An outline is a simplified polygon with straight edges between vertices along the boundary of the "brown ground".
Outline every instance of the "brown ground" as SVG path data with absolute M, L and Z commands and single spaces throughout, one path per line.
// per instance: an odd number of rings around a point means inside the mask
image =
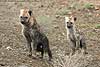
M 100 0 L 76 0 L 78 1 L 72 0 L 33 0 L 35 1 L 30 0 L 28 0 L 33 2 L 25 2 L 21 0 L 21 2 L 15 2 L 11 0 L 8 0 L 11 2 L 5 2 L 1 0 L 0 5 L 0 67 L 64 67 L 64 65 L 63 63 L 62 65 L 61 59 L 63 62 L 63 58 L 67 59 L 66 60 L 66 63 L 70 62 L 69 58 L 64 58 L 66 52 L 67 55 L 69 52 L 69 47 L 67 44 L 66 35 L 66 31 L 64 25 L 64 15 L 71 11 L 75 13 L 74 14 L 78 19 L 76 24 L 81 31 L 85 34 L 87 42 L 88 53 L 89 53 L 84 59 L 82 55 L 82 57 L 84 61 L 86 61 L 86 63 L 81 62 L 80 60 L 79 64 L 83 63 L 83 65 L 76 64 L 76 66 L 72 63 L 74 63 L 76 59 L 81 56 L 80 54 L 75 56 L 71 58 L 71 61 L 74 61 L 68 64 L 65 64 L 66 65 L 65 67 L 96 67 L 100 67 Z M 37 21 L 41 26 L 41 27 L 45 33 L 48 37 L 50 42 L 50 47 L 53 55 L 53 59 L 52 62 L 49 62 L 46 57 L 42 60 L 38 59 L 40 58 L 35 59 L 29 58 L 27 55 L 27 51 L 25 51 L 25 47 L 26 41 L 22 35 L 21 32 L 21 28 L 22 28 L 19 22 L 19 10 L 24 7 L 26 7 L 26 6 L 31 9 L 32 9 L 37 20 Z M 94 7 L 93 9 L 87 9 L 87 7 L 83 5 L 89 2 L 91 3 L 95 6 Z M 87 60 L 85 60 L 86 58 Z M 26 66 L 23 66 L 24 65 Z

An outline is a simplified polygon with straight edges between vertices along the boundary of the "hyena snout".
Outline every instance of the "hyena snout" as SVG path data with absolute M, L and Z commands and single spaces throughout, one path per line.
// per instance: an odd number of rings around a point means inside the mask
M 73 23 L 71 22 L 67 22 L 67 28 L 72 28 L 73 27 Z
M 27 16 L 23 17 L 25 16 L 21 16 L 20 19 L 21 23 L 24 24 L 27 22 L 28 22 L 28 17 Z

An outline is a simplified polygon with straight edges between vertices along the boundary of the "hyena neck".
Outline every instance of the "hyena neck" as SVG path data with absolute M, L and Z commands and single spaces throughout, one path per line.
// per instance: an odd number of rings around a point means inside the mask
M 37 24 L 35 25 L 33 25 L 32 28 L 34 30 L 39 30 L 39 28 Z
M 24 28 L 26 28 L 30 29 L 31 27 L 30 23 L 28 21 L 27 24 L 24 24 Z

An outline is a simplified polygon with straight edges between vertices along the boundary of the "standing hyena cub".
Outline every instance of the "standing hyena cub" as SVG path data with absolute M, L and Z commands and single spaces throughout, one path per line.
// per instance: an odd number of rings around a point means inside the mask
M 32 56 L 32 47 L 36 53 L 37 50 L 37 52 L 41 52 L 42 59 L 44 54 L 46 52 L 47 52 L 49 57 L 49 61 L 52 57 L 52 54 L 50 48 L 49 47 L 49 43 L 48 39 L 45 34 L 40 31 L 40 27 L 37 23 L 35 18 L 34 17 L 32 13 L 33 12 L 28 9 L 21 9 L 20 12 L 20 21 L 23 27 L 22 31 L 27 41 L 27 45 L 29 52 L 29 56 Z
M 67 31 L 67 36 L 68 42 L 71 47 L 71 51 L 72 49 L 71 54 L 72 55 L 76 52 L 74 51 L 81 49 L 79 48 L 83 49 L 85 54 L 87 53 L 86 50 L 86 45 L 84 36 L 77 30 L 76 31 L 75 24 L 76 18 L 71 16 L 67 16 L 69 17 L 65 17 L 65 23 Z

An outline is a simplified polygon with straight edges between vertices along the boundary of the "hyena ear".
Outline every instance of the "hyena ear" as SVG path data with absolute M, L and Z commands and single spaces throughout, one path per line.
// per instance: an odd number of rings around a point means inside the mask
M 32 11 L 30 9 L 29 11 L 29 15 L 31 16 L 32 15 Z
M 74 21 L 78 20 L 76 19 L 78 18 L 74 17 Z

